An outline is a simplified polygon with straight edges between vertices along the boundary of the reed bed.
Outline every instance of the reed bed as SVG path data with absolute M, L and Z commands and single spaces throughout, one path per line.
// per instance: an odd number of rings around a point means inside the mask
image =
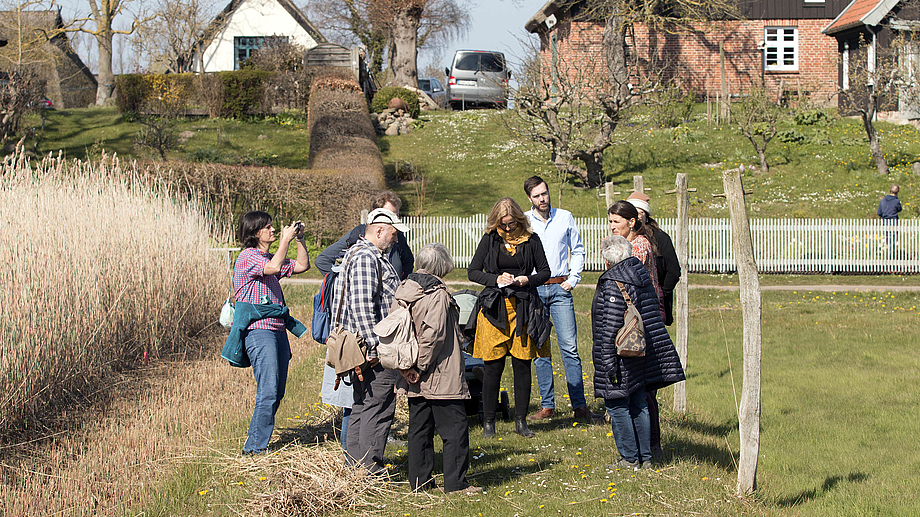
M 69 161 L 51 156 L 34 165 L 21 153 L 5 157 L 0 173 L 0 256 L 4 257 L 0 285 L 0 435 L 47 421 L 50 407 L 59 401 L 75 399 L 96 389 L 101 378 L 130 364 L 197 346 L 190 338 L 215 321 L 228 280 L 226 258 L 210 249 L 215 232 L 204 207 L 141 179 L 134 169 L 111 156 L 94 162 Z

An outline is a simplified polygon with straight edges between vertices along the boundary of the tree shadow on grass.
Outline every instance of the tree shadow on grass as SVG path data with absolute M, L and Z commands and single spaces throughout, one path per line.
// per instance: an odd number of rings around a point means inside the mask
M 328 442 L 338 442 L 338 438 L 340 434 L 341 419 L 336 415 L 332 415 L 323 419 L 310 422 L 306 422 L 302 425 L 291 427 L 283 427 L 276 425 L 276 431 L 280 434 L 279 439 L 274 441 L 270 445 L 270 449 L 275 450 L 280 449 L 291 444 L 314 444 Z
M 820 489 L 816 488 L 778 499 L 775 504 L 780 507 L 795 507 L 816 499 L 824 495 L 836 487 L 840 482 L 859 483 L 865 482 L 870 477 L 866 474 L 861 472 L 853 472 L 845 476 L 841 475 L 827 476 Z

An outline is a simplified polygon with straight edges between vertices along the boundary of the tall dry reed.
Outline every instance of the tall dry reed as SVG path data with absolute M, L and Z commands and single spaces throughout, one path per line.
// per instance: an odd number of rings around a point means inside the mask
M 69 161 L 50 157 L 35 165 L 21 154 L 6 157 L 0 171 L 0 375 L 0 434 L 42 420 L 55 400 L 95 389 L 96 381 L 108 371 L 141 359 L 145 353 L 154 357 L 197 345 L 188 338 L 213 322 L 228 281 L 224 256 L 210 250 L 214 230 L 202 205 L 177 198 L 155 184 L 140 180 L 132 167 L 108 157 L 96 162 Z

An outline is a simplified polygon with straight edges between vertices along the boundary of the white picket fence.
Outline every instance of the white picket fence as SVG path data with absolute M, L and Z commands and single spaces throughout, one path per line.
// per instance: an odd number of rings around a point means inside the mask
M 920 220 L 903 220 L 897 225 L 886 225 L 880 220 L 842 219 L 752 219 L 750 225 L 758 271 L 774 273 L 878 273 L 885 272 L 920 273 Z M 468 217 L 404 217 L 411 230 L 408 236 L 410 247 L 416 252 L 426 244 L 436 242 L 444 243 L 453 252 L 456 267 L 467 267 L 483 234 L 487 216 L 480 214 Z M 736 271 L 729 219 L 690 219 L 688 272 L 713 273 L 727 273 Z M 592 218 L 575 218 L 587 251 L 586 270 L 602 271 L 604 264 L 599 252 L 600 242 L 609 232 L 606 219 Z M 676 218 L 658 219 L 659 226 L 673 238 L 676 234 Z

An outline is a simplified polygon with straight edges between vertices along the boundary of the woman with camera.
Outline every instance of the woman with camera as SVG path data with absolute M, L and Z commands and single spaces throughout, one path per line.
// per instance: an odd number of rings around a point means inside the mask
M 271 216 L 264 211 L 251 211 L 242 216 L 237 235 L 244 249 L 238 257 L 234 268 L 233 283 L 237 309 L 234 318 L 247 317 L 250 321 L 244 334 L 244 348 L 251 363 L 257 386 L 256 402 L 246 441 L 243 448 L 243 453 L 256 454 L 267 452 L 274 425 L 274 416 L 284 395 L 291 352 L 285 326 L 290 321 L 279 279 L 307 271 L 311 266 L 303 235 L 304 224 L 298 221 L 281 229 L 280 240 L 276 237 Z M 287 259 L 286 254 L 291 242 L 296 240 L 297 253 L 296 260 Z M 278 251 L 274 254 L 269 253 L 270 245 L 279 240 Z M 240 304 L 251 304 L 251 310 L 241 310 Z M 276 315 L 259 317 L 267 313 Z

